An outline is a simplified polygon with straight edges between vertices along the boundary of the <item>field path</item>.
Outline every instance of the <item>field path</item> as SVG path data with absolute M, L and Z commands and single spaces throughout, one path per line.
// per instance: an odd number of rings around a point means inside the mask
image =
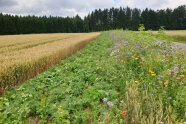
M 186 52 L 186 44 L 182 43 L 174 42 L 174 43 L 178 48 L 183 49 L 184 52 Z

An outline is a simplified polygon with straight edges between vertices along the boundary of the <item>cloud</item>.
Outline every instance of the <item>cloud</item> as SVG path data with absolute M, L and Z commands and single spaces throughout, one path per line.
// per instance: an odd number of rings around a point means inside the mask
M 48 15 L 57 16 L 70 16 L 70 17 L 74 16 L 78 14 L 82 17 L 83 17 L 93 10 L 101 8 L 101 9 L 106 8 L 116 7 L 120 7 L 120 6 L 124 7 L 128 6 L 133 8 L 136 7 L 142 9 L 146 8 L 146 7 L 154 9 L 159 9 L 163 8 L 163 9 L 168 7 L 170 8 L 174 8 L 180 5 L 186 4 L 185 0 L 135 0 L 90 0 L 92 1 L 86 0 L 0 0 L 0 12 L 12 14 L 25 15 L 34 15 L 41 16 L 45 15 L 50 16 Z
M 149 8 L 156 10 L 159 9 L 164 9 L 169 8 L 173 9 L 179 6 L 179 5 L 183 5 L 186 4 L 186 0 L 127 0 L 129 1 L 125 0 L 119 0 L 119 2 L 118 2 L 120 6 L 128 6 L 134 8 L 136 8 L 134 7 L 142 9 Z
M 0 0 L 0 6 L 1 8 L 8 7 L 15 5 L 17 5 L 17 1 L 13 0 Z

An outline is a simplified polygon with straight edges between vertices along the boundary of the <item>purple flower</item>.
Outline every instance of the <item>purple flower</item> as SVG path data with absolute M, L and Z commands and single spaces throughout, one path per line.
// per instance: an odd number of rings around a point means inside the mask
M 108 96 L 109 94 L 109 92 L 104 93 Z
M 160 80 L 162 78 L 158 76 L 157 79 Z
M 114 104 L 110 101 L 107 102 L 107 103 L 109 107 L 112 107 L 113 105 Z
M 124 103 L 124 101 L 122 100 L 119 102 Z
M 163 91 L 163 93 L 166 93 L 166 91 Z
M 175 71 L 179 69 L 180 68 L 176 67 L 174 69 Z
M 164 76 L 160 75 L 158 75 L 157 79 L 160 80 L 162 78 L 164 78 Z
M 151 95 L 154 96 L 154 94 Z
M 164 122 L 160 122 L 160 124 L 164 124 Z
M 171 70 L 170 73 L 173 74 L 176 72 L 173 70 Z
M 181 67 L 181 69 L 184 69 L 184 67 Z
M 107 98 L 104 98 L 103 101 L 106 102 L 107 100 Z

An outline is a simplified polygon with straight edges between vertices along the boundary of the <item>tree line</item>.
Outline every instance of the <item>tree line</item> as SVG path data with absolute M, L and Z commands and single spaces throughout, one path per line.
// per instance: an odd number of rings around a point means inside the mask
M 159 10 L 154 10 L 146 8 L 145 10 L 141 10 L 137 8 L 132 9 L 129 7 L 124 8 L 120 7 L 120 8 L 101 9 L 97 9 L 86 16 L 82 19 L 81 17 L 77 15 L 74 17 L 51 17 L 53 16 L 48 17 L 44 16 L 40 17 L 34 16 L 21 16 L 4 14 L 0 13 L 0 34 L 17 34 L 40 33 L 70 33 L 87 32 L 100 31 L 116 29 L 121 29 L 137 30 L 140 24 L 144 24 L 146 29 L 158 30 L 160 26 L 164 26 L 165 30 L 186 30 L 186 5 L 182 5 L 172 10 L 168 8 Z

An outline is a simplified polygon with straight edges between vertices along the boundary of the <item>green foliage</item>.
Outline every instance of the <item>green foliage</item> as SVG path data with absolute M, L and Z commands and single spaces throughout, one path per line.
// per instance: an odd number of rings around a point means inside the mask
M 158 32 L 158 35 L 161 37 L 165 36 L 165 32 L 163 31 L 165 31 L 164 26 L 160 26 L 160 28 Z
M 112 32 L 103 32 L 101 36 L 94 42 L 89 45 L 80 52 L 64 60 L 59 64 L 45 72 L 19 86 L 12 88 L 12 90 L 6 92 L 3 97 L 0 98 L 0 123 L 12 124 L 13 123 L 29 123 L 28 117 L 36 118 L 38 116 L 41 123 L 51 122 L 55 124 L 66 123 L 81 124 L 92 123 L 160 123 L 161 120 L 165 123 L 171 122 L 172 123 L 184 122 L 185 120 L 184 116 L 185 98 L 184 92 L 185 84 L 183 76 L 186 74 L 184 65 L 185 61 L 183 54 L 175 49 L 173 50 L 170 42 L 163 42 L 156 37 L 148 33 L 127 31 L 114 31 Z M 170 71 L 175 69 L 175 67 L 178 67 L 178 73 L 170 74 Z M 164 76 L 159 79 L 157 75 Z
M 139 26 L 138 31 L 144 31 L 145 29 L 145 28 L 143 24 L 139 24 L 140 28 Z
M 127 29 L 137 31 L 140 23 L 144 24 L 147 30 L 151 29 L 157 31 L 160 26 L 164 25 L 166 30 L 186 30 L 186 20 L 185 16 L 186 10 L 186 6 L 182 5 L 172 10 L 168 8 L 165 10 L 162 9 L 157 11 L 150 9 L 141 10 L 136 8 L 132 9 L 128 7 L 124 8 L 120 7 L 121 8 L 113 8 L 101 10 L 102 9 L 97 9 L 86 16 L 82 19 L 77 15 L 71 18 L 69 17 L 51 17 L 42 16 L 44 17 L 28 16 L 23 17 L 17 16 L 7 15 L 0 13 L 0 34 L 17 34 L 40 33 L 57 33 L 62 32 L 60 33 L 81 32 L 90 32 L 110 30 L 117 29 Z
M 57 114 L 56 117 L 53 122 L 55 124 L 62 124 L 60 123 L 65 124 L 70 124 L 69 118 L 69 114 L 66 110 L 66 113 L 62 108 L 58 108 Z

